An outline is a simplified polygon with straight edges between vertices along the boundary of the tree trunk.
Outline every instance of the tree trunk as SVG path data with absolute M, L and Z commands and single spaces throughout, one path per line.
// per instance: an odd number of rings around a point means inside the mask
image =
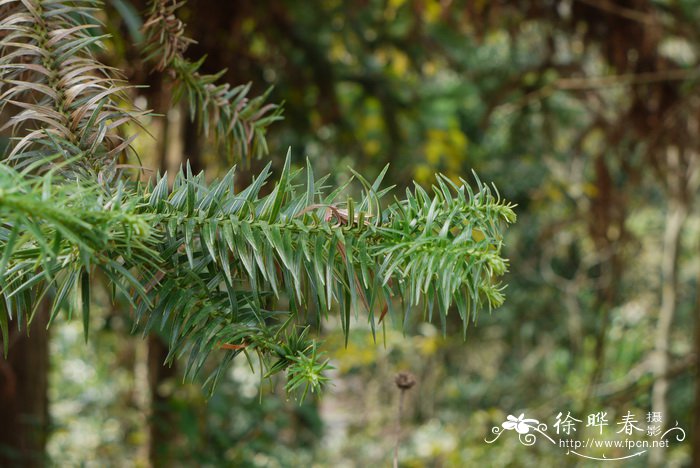
M 49 363 L 48 340 L 49 336 L 46 327 L 49 314 L 49 304 L 45 300 L 39 307 L 30 329 L 28 337 L 24 328 L 19 333 L 15 322 L 11 322 L 10 346 L 7 360 L 0 354 L 0 467 L 41 467 L 46 465 L 45 449 L 47 438 L 49 421 L 48 406 L 48 377 Z
M 661 303 L 656 331 L 655 342 L 654 371 L 655 379 L 652 391 L 652 411 L 660 414 L 665 421 L 668 417 L 667 396 L 669 385 L 669 345 L 672 322 L 675 314 L 677 299 L 677 281 L 678 261 L 681 233 L 688 214 L 687 206 L 681 201 L 671 199 L 667 215 L 663 243 Z M 660 466 L 663 462 L 664 453 L 663 449 L 651 449 L 649 458 L 651 466 Z
M 167 347 L 157 335 L 151 334 L 148 338 L 148 376 L 149 380 L 151 412 L 150 417 L 149 458 L 151 467 L 167 467 L 173 465 L 170 447 L 176 433 L 175 420 L 169 402 L 170 396 L 163 393 L 163 382 L 176 377 L 176 365 L 165 366 L 164 362 L 168 352 Z
M 205 168 L 201 157 L 201 144 L 198 127 L 197 128 L 198 123 L 190 120 L 186 109 L 183 107 L 181 112 L 183 116 L 181 124 L 182 126 L 182 133 L 184 157 L 185 161 L 189 161 L 193 174 L 197 174 Z

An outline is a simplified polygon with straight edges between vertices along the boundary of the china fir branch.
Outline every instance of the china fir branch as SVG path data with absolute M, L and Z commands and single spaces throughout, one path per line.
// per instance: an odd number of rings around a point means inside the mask
M 516 219 L 511 206 L 492 195 L 491 189 L 479 183 L 477 192 L 441 177 L 431 195 L 418 187 L 383 210 L 382 206 L 389 189 L 380 188 L 383 174 L 372 184 L 358 176 L 366 191 L 360 200 L 340 199 L 340 189 L 327 193 L 323 178 L 316 180 L 311 170 L 291 171 L 289 158 L 271 194 L 259 196 L 270 176 L 269 165 L 248 187 L 238 193 L 233 190 L 233 170 L 221 180 L 207 185 L 202 175 L 180 172 L 169 189 L 166 175 L 150 186 L 122 185 L 109 197 L 95 187 L 55 186 L 47 182 L 51 175 L 31 179 L 5 166 L 0 182 L 0 213 L 5 221 L 0 228 L 0 249 L 4 252 L 0 269 L 4 308 L 17 315 L 50 287 L 56 290 L 52 318 L 62 306 L 81 303 L 87 333 L 90 300 L 68 300 L 90 285 L 89 279 L 97 270 L 132 301 L 135 322 L 145 331 L 165 328 L 170 335 L 170 360 L 188 353 L 187 375 L 198 373 L 209 354 L 223 345 L 232 354 L 258 352 L 263 356 L 270 372 L 302 365 L 306 370 L 323 368 L 323 363 L 308 360 L 315 346 L 307 339 L 289 354 L 274 336 L 299 334 L 292 325 L 299 310 L 311 309 L 324 316 L 337 307 L 347 334 L 352 311 L 366 310 L 372 328 L 394 307 L 394 297 L 409 306 L 423 305 L 431 320 L 434 310 L 442 322 L 454 303 L 465 327 L 482 306 L 498 306 L 503 300 L 496 278 L 506 271 L 506 261 L 500 257 L 502 226 Z M 268 307 L 284 293 L 290 301 L 288 313 Z M 212 374 L 213 384 L 221 370 L 221 366 Z
M 274 104 L 266 103 L 270 90 L 260 96 L 249 98 L 250 84 L 233 87 L 226 83 L 217 83 L 226 70 L 212 75 L 199 73 L 205 57 L 193 62 L 184 56 L 187 47 L 195 41 L 185 36 L 183 22 L 177 18 L 176 11 L 184 3 L 171 0 L 152 0 L 150 4 L 150 14 L 144 25 L 145 46 L 144 55 L 147 60 L 153 63 L 156 70 L 168 73 L 175 81 L 175 102 L 184 99 L 188 106 L 191 120 L 197 122 L 201 132 L 207 136 L 211 134 L 216 142 L 226 155 L 235 160 L 245 159 L 250 157 L 259 158 L 267 154 L 268 150 L 265 135 L 267 127 L 273 122 L 281 119 L 281 106 Z
M 137 124 L 137 118 L 144 113 L 131 110 L 125 92 L 130 86 L 118 77 L 119 73 L 94 59 L 92 49 L 102 46 L 98 20 L 94 16 L 99 2 L 88 0 L 65 2 L 34 0 L 5 0 L 3 4 L 4 14 L 0 20 L 0 112 L 9 106 L 12 116 L 4 127 L 11 127 L 15 138 L 8 155 L 10 161 L 21 167 L 44 161 L 45 156 L 59 154 L 66 160 L 76 160 L 71 169 L 96 174 L 102 179 L 113 175 L 116 159 L 127 151 L 134 136 L 126 138 L 120 130 L 127 123 Z
M 465 323 L 483 303 L 490 307 L 501 305 L 503 298 L 495 279 L 506 271 L 506 261 L 500 257 L 502 225 L 515 219 L 512 207 L 493 196 L 487 186 L 481 185 L 476 195 L 465 185 L 459 186 L 442 177 L 430 197 L 420 186 L 382 211 L 380 198 L 388 192 L 380 188 L 381 177 L 372 184 L 364 180 L 365 196 L 359 201 L 338 199 L 338 191 L 327 195 L 323 191 L 323 180 L 314 182 L 311 167 L 307 168 L 306 184 L 301 191 L 293 182 L 299 175 L 291 173 L 288 158 L 280 180 L 269 195 L 259 198 L 258 194 L 269 176 L 269 165 L 253 184 L 240 193 L 232 192 L 233 171 L 218 183 L 205 187 L 201 177 L 179 173 L 171 191 L 164 176 L 153 189 L 148 201 L 162 217 L 168 236 L 186 240 L 182 256 L 194 267 L 196 243 L 214 261 L 220 261 L 229 282 L 249 281 L 254 289 L 267 286 L 276 297 L 284 290 L 296 303 L 305 307 L 308 300 L 314 300 L 320 311 L 326 311 L 337 303 L 345 316 L 359 304 L 373 313 L 375 306 L 390 305 L 389 298 L 401 291 L 410 306 L 434 302 L 443 315 L 456 300 Z
M 422 306 L 429 320 L 438 315 L 444 328 L 448 312 L 454 304 L 465 327 L 482 307 L 498 306 L 504 299 L 498 280 L 508 265 L 501 255 L 503 227 L 516 219 L 511 206 L 500 199 L 498 193 L 476 179 L 476 192 L 465 182 L 439 177 L 431 193 L 417 185 L 401 199 L 388 200 L 390 188 L 381 188 L 383 173 L 372 183 L 355 174 L 364 191 L 359 200 L 341 197 L 345 186 L 330 191 L 311 169 L 292 171 L 289 157 L 270 195 L 260 196 L 270 177 L 269 166 L 243 191 L 233 191 L 234 170 L 221 180 L 207 184 L 202 173 L 194 176 L 188 168 L 177 175 L 171 188 L 166 175 L 145 186 L 124 178 L 114 178 L 117 157 L 126 151 L 132 138 L 120 137 L 121 126 L 136 122 L 139 113 L 123 110 L 127 84 L 92 57 L 91 48 L 99 46 L 93 1 L 3 0 L 0 8 L 9 13 L 0 19 L 0 109 L 9 106 L 15 111 L 9 124 L 17 137 L 8 161 L 0 162 L 0 330 L 6 352 L 9 318 L 26 327 L 43 297 L 52 297 L 51 321 L 63 310 L 81 314 L 87 339 L 92 287 L 106 283 L 112 291 L 130 301 L 135 324 L 145 332 L 161 329 L 170 336 L 170 360 L 186 356 L 186 376 L 194 376 L 204 368 L 207 356 L 217 349 L 225 356 L 207 381 L 214 385 L 225 365 L 238 354 L 259 354 L 269 376 L 286 370 L 288 390 L 317 391 L 323 386 L 327 364 L 306 331 L 294 326 L 302 309 L 324 316 L 337 309 L 347 337 L 352 312 L 366 311 L 372 331 L 399 302 L 405 306 L 404 320 L 413 306 Z M 248 101 L 249 88 L 215 84 L 220 75 L 200 75 L 201 61 L 191 63 L 182 55 L 191 41 L 183 36 L 184 25 L 175 18 L 176 2 L 154 1 L 146 29 L 148 57 L 175 78 L 179 97 L 185 98 L 206 134 L 209 130 L 230 154 L 259 156 L 267 152 L 264 129 L 280 116 L 278 106 L 264 104 L 265 96 Z
M 51 183 L 52 173 L 39 177 L 22 174 L 4 164 L 0 164 L 0 289 L 0 328 L 5 355 L 8 351 L 9 319 L 15 319 L 19 326 L 26 329 L 43 297 L 52 297 L 50 324 L 62 310 L 82 315 L 86 341 L 88 336 L 91 292 L 97 277 L 107 280 L 109 288 L 131 302 L 135 323 L 145 332 L 165 328 L 170 335 L 169 361 L 185 355 L 187 377 L 199 373 L 211 351 L 224 349 L 224 355 L 206 382 L 212 390 L 221 373 L 235 355 L 257 353 L 270 376 L 285 370 L 289 376 L 288 389 L 315 392 L 327 381 L 322 372 L 329 366 L 306 331 L 298 329 L 289 320 L 281 321 L 279 312 L 266 311 L 260 307 L 258 292 L 238 288 L 221 288 L 222 275 L 197 251 L 198 265 L 191 269 L 169 249 L 178 251 L 183 239 L 170 243 L 164 242 L 164 234 L 153 228 L 155 216 L 140 206 L 143 200 L 135 187 L 120 186 L 112 195 L 104 194 L 102 187 L 85 182 L 79 185 Z M 291 378 L 296 374 L 308 377 L 308 382 Z

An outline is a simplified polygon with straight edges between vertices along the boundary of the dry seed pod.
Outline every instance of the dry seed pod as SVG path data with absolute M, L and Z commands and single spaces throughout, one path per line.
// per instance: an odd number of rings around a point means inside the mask
M 416 379 L 414 375 L 408 372 L 401 372 L 396 375 L 395 380 L 396 386 L 402 390 L 408 390 L 413 387 L 416 383 Z

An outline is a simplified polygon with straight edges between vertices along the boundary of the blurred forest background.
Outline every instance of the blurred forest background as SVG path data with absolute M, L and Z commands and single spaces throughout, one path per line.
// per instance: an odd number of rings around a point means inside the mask
M 700 181 L 700 3 L 696 0 L 325 0 L 312 2 L 189 0 L 178 12 L 196 41 L 187 52 L 194 60 L 206 54 L 204 73 L 227 69 L 223 79 L 234 84 L 251 82 L 253 95 L 273 87 L 268 101 L 284 104 L 284 119 L 268 129 L 270 157 L 278 169 L 289 146 L 298 167 L 308 155 L 317 174 L 332 173 L 332 183 L 347 180 L 349 165 L 370 179 L 389 163 L 388 180 L 401 190 L 413 180 L 430 187 L 434 171 L 470 179 L 472 169 L 517 205 L 518 221 L 507 233 L 505 256 L 510 259 L 506 305 L 490 314 L 484 310 L 464 341 L 457 315 L 445 338 L 437 326 L 412 320 L 404 332 L 397 316 L 375 343 L 363 319 L 357 322 L 346 348 L 337 322 L 321 323 L 324 347 L 334 363 L 333 385 L 322 399 L 288 400 L 280 386 L 265 383 L 240 359 L 210 399 L 197 383 L 183 382 L 177 367 L 161 367 L 167 349 L 158 336 L 131 337 L 124 314 L 107 305 L 94 314 L 90 342 L 85 346 L 80 322 L 62 323 L 19 344 L 35 371 L 49 374 L 34 377 L 36 392 L 48 391 L 48 417 L 38 421 L 50 459 L 57 466 L 348 466 L 389 466 L 395 439 L 398 391 L 392 379 L 399 370 L 410 370 L 419 383 L 406 394 L 400 455 L 404 467 L 589 465 L 544 442 L 524 448 L 513 433 L 490 445 L 483 441 L 510 414 L 525 414 L 551 424 L 559 411 L 584 419 L 586 414 L 607 410 L 615 437 L 614 421 L 631 410 L 641 420 L 648 411 L 662 412 L 665 426 L 676 422 L 688 432 L 687 439 L 658 454 L 638 459 L 628 465 L 700 466 L 700 381 L 696 371 L 700 344 L 700 218 L 694 203 Z M 131 82 L 150 85 L 136 91 L 138 104 L 164 114 L 145 123 L 156 139 L 143 136 L 136 143 L 145 166 L 166 170 L 178 167 L 185 158 L 214 176 L 232 161 L 199 135 L 186 114 L 170 107 L 172 88 L 167 74 L 151 73 L 138 52 L 145 1 L 107 0 L 106 30 L 112 34 L 102 60 L 125 71 Z M 261 159 L 245 170 L 255 174 L 266 161 Z M 607 450 L 591 454 L 620 456 L 630 452 Z

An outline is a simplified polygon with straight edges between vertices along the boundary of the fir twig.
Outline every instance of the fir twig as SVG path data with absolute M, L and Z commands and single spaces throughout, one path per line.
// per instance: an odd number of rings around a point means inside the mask
M 268 153 L 265 135 L 267 127 L 273 122 L 281 119 L 281 107 L 275 104 L 265 103 L 270 91 L 252 99 L 248 97 L 251 87 L 250 83 L 231 88 L 228 83 L 216 84 L 226 69 L 212 75 L 199 73 L 206 57 L 193 62 L 184 56 L 187 47 L 195 41 L 185 36 L 184 32 L 185 24 L 177 18 L 176 11 L 184 2 L 178 2 L 174 0 L 153 0 L 150 4 L 150 15 L 144 25 L 144 34 L 146 38 L 146 45 L 144 49 L 145 58 L 154 63 L 155 70 L 167 72 L 175 82 L 175 102 L 184 98 L 188 105 L 191 121 L 197 121 L 201 132 L 207 135 L 212 134 L 217 144 L 223 149 L 226 156 L 233 159 L 260 158 Z

